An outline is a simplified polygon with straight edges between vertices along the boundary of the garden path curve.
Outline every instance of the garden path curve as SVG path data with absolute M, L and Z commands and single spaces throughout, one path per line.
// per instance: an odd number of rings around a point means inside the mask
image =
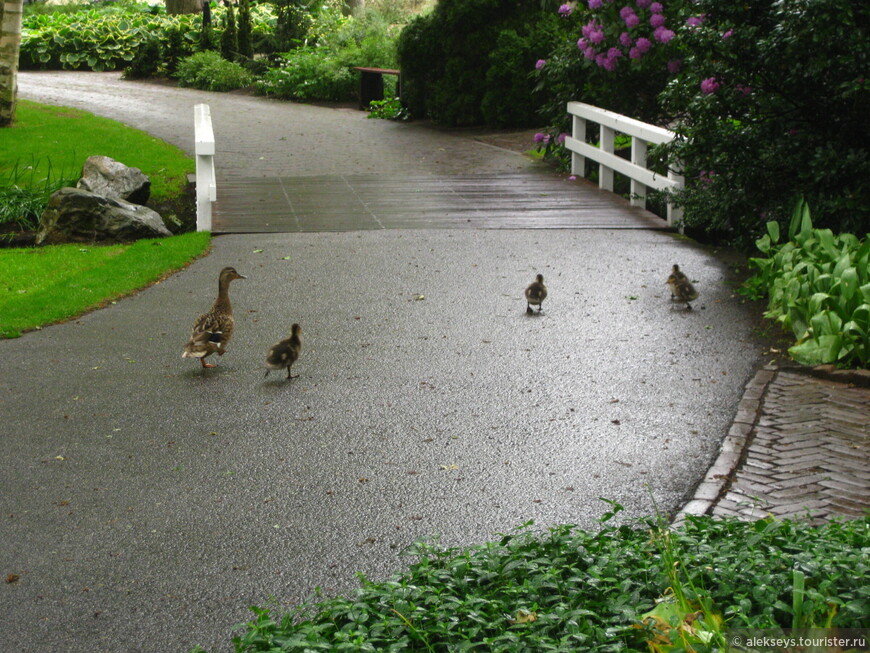
M 0 342 L 1 572 L 21 577 L 0 587 L 4 651 L 180 653 L 197 644 L 227 652 L 231 625 L 247 619 L 249 604 L 298 602 L 319 586 L 329 594 L 354 588 L 356 570 L 378 580 L 403 567 L 399 552 L 417 538 L 437 534 L 445 546 L 481 542 L 533 518 L 539 529 L 566 522 L 594 528 L 604 497 L 623 503 L 628 517 L 678 509 L 714 459 L 761 352 L 752 334 L 753 313 L 733 292 L 733 270 L 710 251 L 663 231 L 589 229 L 396 229 L 323 233 L 253 234 L 216 237 L 211 255 L 141 293 L 73 321 Z M 122 120 L 191 150 L 193 103 L 207 101 L 217 115 L 257 116 L 247 129 L 222 133 L 238 175 L 256 158 L 250 146 L 286 124 L 310 125 L 308 169 L 331 175 L 352 160 L 366 167 L 366 147 L 393 151 L 409 175 L 424 154 L 444 150 L 445 174 L 513 173 L 534 165 L 513 153 L 440 130 L 367 121 L 345 110 L 281 104 L 281 126 L 268 123 L 277 102 L 120 81 L 113 75 L 86 73 L 26 73 L 21 75 L 21 97 L 78 106 Z M 193 319 L 212 303 L 219 269 L 230 264 L 249 277 L 232 285 L 237 334 L 217 369 L 205 371 L 179 356 Z M 262 374 L 265 352 L 293 322 L 303 325 L 304 345 L 292 384 Z M 693 312 L 672 307 L 664 281 L 675 261 L 692 275 L 702 295 Z M 527 316 L 521 290 L 541 271 L 551 290 L 542 315 Z M 398 135 L 405 129 L 420 131 L 432 146 L 418 150 Z M 354 135 L 339 146 L 327 129 Z

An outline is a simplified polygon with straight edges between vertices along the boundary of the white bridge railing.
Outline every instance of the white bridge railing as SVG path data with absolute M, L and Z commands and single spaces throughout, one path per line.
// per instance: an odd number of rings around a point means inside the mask
M 647 168 L 647 147 L 649 143 L 660 144 L 669 142 L 676 137 L 671 131 L 584 103 L 570 101 L 567 106 L 569 114 L 573 115 L 573 135 L 565 138 L 565 145 L 572 153 L 572 174 L 585 176 L 585 159 L 589 158 L 599 164 L 599 188 L 613 192 L 614 171 L 627 176 L 631 181 L 631 205 L 646 208 L 647 187 L 659 190 L 675 190 L 684 187 L 684 176 L 670 170 L 666 177 Z M 625 134 L 631 137 L 630 161 L 614 154 L 615 133 Z M 587 131 L 587 120 L 600 125 L 600 147 L 596 147 L 585 142 Z M 682 217 L 682 211 L 667 203 L 667 222 L 670 227 Z
M 214 161 L 215 149 L 215 141 L 209 106 L 205 104 L 196 104 L 194 108 L 194 119 L 196 166 L 196 195 L 197 231 L 210 231 L 212 227 L 212 204 L 216 199 L 216 181 Z

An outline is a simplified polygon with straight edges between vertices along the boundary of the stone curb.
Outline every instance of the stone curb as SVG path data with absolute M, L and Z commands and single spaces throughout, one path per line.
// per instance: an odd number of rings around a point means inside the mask
M 729 431 L 722 443 L 719 455 L 707 472 L 704 478 L 694 490 L 694 495 L 672 519 L 671 528 L 682 526 L 688 516 L 699 516 L 707 514 L 728 489 L 734 473 L 742 460 L 752 432 L 760 416 L 762 401 L 768 386 L 780 370 L 773 366 L 766 366 L 758 371 L 754 377 L 748 382 Z

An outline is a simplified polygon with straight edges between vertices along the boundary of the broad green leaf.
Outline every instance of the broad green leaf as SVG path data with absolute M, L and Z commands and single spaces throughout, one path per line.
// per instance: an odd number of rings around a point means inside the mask
M 834 311 L 826 310 L 812 316 L 810 322 L 812 329 L 813 337 L 818 338 L 824 335 L 836 335 L 841 334 L 843 321 Z
M 847 252 L 838 259 L 831 273 L 836 277 L 840 277 L 847 268 L 851 267 L 851 258 Z
M 853 267 L 849 267 L 842 271 L 840 279 L 840 291 L 843 297 L 848 301 L 853 297 L 858 289 L 858 275 L 856 269 Z
M 809 304 L 809 314 L 816 314 L 824 308 L 824 303 L 830 298 L 829 294 L 822 292 L 817 292 L 811 296 Z
M 789 350 L 790 355 L 797 361 L 806 365 L 817 365 L 833 363 L 837 361 L 842 344 L 842 337 L 839 335 L 826 335 L 818 338 L 814 338 L 792 347 Z

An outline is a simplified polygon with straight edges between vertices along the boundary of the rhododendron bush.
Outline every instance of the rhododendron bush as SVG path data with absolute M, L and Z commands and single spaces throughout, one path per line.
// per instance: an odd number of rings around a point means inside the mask
M 796 196 L 803 195 L 813 205 L 817 223 L 835 230 L 861 232 L 870 231 L 870 80 L 870 4 L 841 0 L 755 0 L 746 3 L 715 0 L 585 0 L 561 5 L 557 11 L 569 35 L 533 71 L 553 136 L 570 128 L 564 108 L 566 101 L 579 100 L 676 130 L 680 138 L 662 153 L 673 167 L 678 160 L 687 177 L 687 189 L 676 198 L 685 211 L 685 224 L 732 242 L 748 243 L 760 236 L 768 219 L 786 223 Z M 547 145 L 558 154 L 555 137 Z

